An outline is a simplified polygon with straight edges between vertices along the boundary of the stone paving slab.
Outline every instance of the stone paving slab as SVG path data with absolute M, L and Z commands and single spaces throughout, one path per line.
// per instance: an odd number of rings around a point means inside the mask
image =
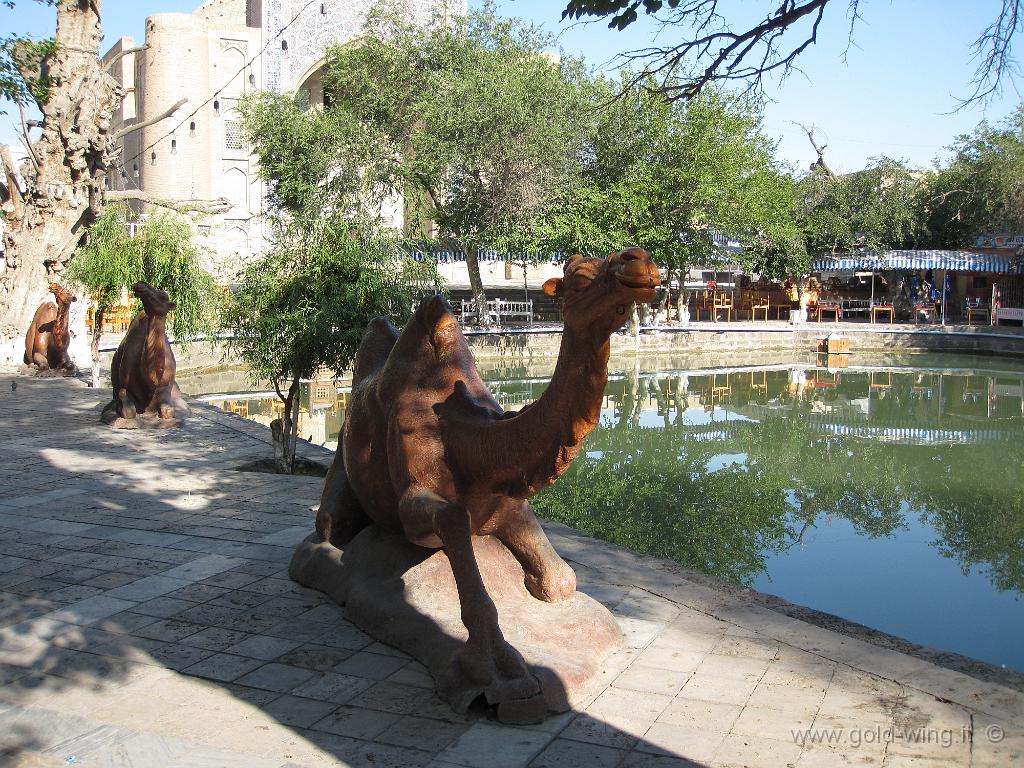
M 655 768 L 765 766 L 1008 766 L 1024 764 L 1024 694 L 791 618 L 707 581 L 688 579 L 679 567 L 604 544 L 559 525 L 546 525 L 555 545 L 575 565 L 581 589 L 614 611 L 627 645 L 605 663 L 600 685 L 582 707 L 533 727 L 508 727 L 490 721 L 484 711 L 457 716 L 433 694 L 430 678 L 415 660 L 366 636 L 329 600 L 286 579 L 291 548 L 311 530 L 321 480 L 236 472 L 232 468 L 270 453 L 264 427 L 200 404 L 181 431 L 113 431 L 97 421 L 107 394 L 74 380 L 30 378 L 0 375 L 0 765 L 305 767 L 337 765 L 448 768 Z M 307 459 L 330 460 L 321 448 L 302 446 Z

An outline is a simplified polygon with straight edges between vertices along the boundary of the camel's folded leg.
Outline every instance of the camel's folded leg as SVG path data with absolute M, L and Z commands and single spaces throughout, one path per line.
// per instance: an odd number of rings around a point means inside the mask
M 49 366 L 47 358 L 45 354 L 38 352 L 34 352 L 32 356 L 32 364 L 41 370 L 48 370 Z
M 432 491 L 420 486 L 410 486 L 399 501 L 400 518 L 407 535 L 413 542 L 428 546 L 435 535 L 443 546 L 451 565 L 459 597 L 463 623 L 468 631 L 469 638 L 459 657 L 459 663 L 466 678 L 482 687 L 487 698 L 491 703 L 511 699 L 526 699 L 536 696 L 540 690 L 538 681 L 528 670 L 520 654 L 506 642 L 499 626 L 496 607 L 485 589 L 472 546 L 472 534 L 469 515 L 463 508 L 449 502 Z
M 494 534 L 512 553 L 523 567 L 525 574 L 525 584 L 533 596 L 550 603 L 570 598 L 576 589 L 575 571 L 555 552 L 528 502 L 523 501 L 520 505 L 503 512 L 503 521 L 501 527 Z
M 128 392 L 126 388 L 121 388 L 116 397 L 119 402 L 119 415 L 125 419 L 135 419 L 137 416 L 137 408 L 133 397 Z
M 340 447 L 326 477 L 316 520 L 316 530 L 321 540 L 328 541 L 338 548 L 342 548 L 360 531 L 365 528 L 369 521 L 350 485 L 343 461 L 342 451 Z

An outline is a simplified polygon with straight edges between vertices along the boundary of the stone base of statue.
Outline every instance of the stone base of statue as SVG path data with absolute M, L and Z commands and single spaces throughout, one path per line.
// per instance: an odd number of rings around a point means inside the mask
M 101 416 L 101 422 L 116 429 L 159 429 L 178 428 L 184 426 L 184 421 L 181 417 L 161 418 L 159 413 L 146 412 L 138 413 L 135 417 L 125 418 L 118 413 L 118 400 L 113 400 L 104 407 Z
M 547 714 L 567 711 L 586 697 L 599 674 L 602 662 L 622 645 L 622 634 L 613 616 L 605 607 L 579 591 L 561 603 L 546 603 L 535 598 L 525 589 L 523 569 L 500 541 L 491 536 L 473 537 L 474 551 L 486 589 L 497 608 L 501 630 L 508 642 L 521 656 L 540 685 L 541 693 L 526 699 L 502 699 L 493 693 L 495 687 L 464 673 L 459 657 L 468 636 L 461 617 L 460 601 L 449 561 L 444 551 L 419 548 L 399 536 L 372 525 L 359 533 L 343 551 L 311 535 L 298 546 L 288 570 L 292 580 L 325 593 L 346 607 L 347 616 L 368 634 L 413 656 L 431 672 L 439 696 L 461 713 L 482 694 L 496 708 L 499 721 L 521 725 L 542 721 Z

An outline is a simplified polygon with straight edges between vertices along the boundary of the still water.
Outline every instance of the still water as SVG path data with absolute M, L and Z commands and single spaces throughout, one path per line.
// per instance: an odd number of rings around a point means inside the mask
M 943 355 L 885 359 L 853 354 L 847 359 L 748 356 L 738 359 L 647 360 L 611 370 L 600 425 L 565 478 L 533 500 L 538 512 L 605 539 L 924 644 L 1024 671 L 1024 364 L 1014 360 Z M 280 413 L 280 403 L 269 393 L 223 394 L 246 385 L 240 373 L 226 373 L 182 379 L 183 389 L 264 424 Z M 328 381 L 304 387 L 301 435 L 321 444 L 335 444 L 347 397 L 345 388 Z M 502 406 L 514 410 L 542 395 L 552 367 L 543 363 L 529 368 L 483 370 Z

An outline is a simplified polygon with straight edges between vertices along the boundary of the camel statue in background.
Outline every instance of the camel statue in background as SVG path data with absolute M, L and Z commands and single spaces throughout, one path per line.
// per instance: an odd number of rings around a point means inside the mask
M 190 412 L 175 381 L 176 366 L 175 359 L 166 335 L 166 315 L 176 307 L 165 291 L 141 281 L 132 286 L 133 293 L 142 301 L 143 308 L 132 321 L 113 358 L 111 369 L 113 399 L 103 409 L 101 420 L 112 427 L 125 429 L 178 427 L 183 424 L 182 417 Z
M 555 602 L 575 597 L 575 572 L 555 553 L 527 500 L 565 473 L 599 420 L 607 378 L 611 335 L 628 321 L 634 303 L 652 301 L 661 278 L 649 254 L 641 248 L 630 248 L 603 258 L 572 257 L 566 264 L 563 275 L 544 284 L 545 293 L 561 299 L 564 326 L 558 362 L 549 386 L 541 398 L 518 412 L 504 412 L 479 375 L 466 341 L 446 300 L 438 295 L 424 300 L 401 334 L 384 318 L 370 322 L 356 357 L 351 396 L 339 449 L 327 476 L 316 523 L 317 537 L 340 549 L 370 523 L 399 534 L 420 547 L 444 550 L 451 565 L 468 639 L 452 665 L 464 692 L 455 707 L 462 710 L 474 696 L 482 692 L 490 703 L 519 702 L 508 722 L 536 722 L 540 686 L 521 656 L 504 638 L 495 606 L 484 585 L 474 551 L 474 537 L 494 535 L 522 566 L 527 590 L 540 601 Z M 297 558 L 293 560 L 292 577 L 305 582 Z M 586 654 L 586 648 L 566 650 Z
M 54 295 L 57 303 L 45 302 L 40 305 L 35 314 L 26 335 L 24 362 L 29 366 L 51 375 L 65 375 L 74 374 L 77 370 L 68 353 L 70 342 L 69 320 L 70 304 L 78 299 L 66 288 L 52 281 L 47 289 Z

